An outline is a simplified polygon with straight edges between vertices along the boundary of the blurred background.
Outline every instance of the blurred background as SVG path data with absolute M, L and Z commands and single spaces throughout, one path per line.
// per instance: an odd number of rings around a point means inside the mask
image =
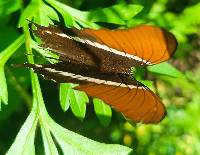
M 160 154 L 167 155 L 200 155 L 200 61 L 200 0 L 133 0 L 123 0 L 119 1 L 111 0 L 59 0 L 67 5 L 82 11 L 94 10 L 112 6 L 117 3 L 138 4 L 143 5 L 143 10 L 132 19 L 126 22 L 126 27 L 130 27 L 133 25 L 149 23 L 166 28 L 176 36 L 179 45 L 176 53 L 169 63 L 176 67 L 182 74 L 183 78 L 174 78 L 157 74 L 155 75 L 156 85 L 156 89 L 167 108 L 167 117 L 160 123 L 156 125 L 149 125 L 129 123 L 118 113 L 113 110 L 111 121 L 109 125 L 105 127 L 98 120 L 93 108 L 93 104 L 87 104 L 87 111 L 86 116 L 82 122 L 75 117 L 70 110 L 64 113 L 59 105 L 58 86 L 54 83 L 40 78 L 42 90 L 47 109 L 52 118 L 57 122 L 66 128 L 92 139 L 100 142 L 121 144 L 133 148 L 134 154 L 143 155 L 143 154 L 154 155 Z M 4 154 L 8 150 L 21 126 L 29 113 L 31 102 L 31 89 L 29 73 L 28 69 L 13 69 L 9 64 L 16 63 L 22 63 L 26 61 L 25 52 L 23 45 L 10 59 L 5 67 L 5 71 L 8 87 L 9 105 L 2 105 L 0 113 L 0 154 Z M 15 40 L 23 30 L 17 28 L 17 24 L 19 20 L 21 0 L 15 2 L 12 0 L 0 0 L 0 52 Z M 42 146 L 42 142 L 40 132 L 38 132 L 36 138 L 37 151 L 39 155 Z M 101 23 L 103 25 L 109 27 L 117 27 L 112 25 Z M 23 2 L 27 5 L 30 2 L 27 0 Z

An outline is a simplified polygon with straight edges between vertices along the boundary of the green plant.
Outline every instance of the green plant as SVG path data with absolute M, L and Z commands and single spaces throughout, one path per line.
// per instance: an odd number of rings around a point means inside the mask
M 192 113 L 197 114 L 199 111 L 199 106 L 197 105 L 199 89 L 196 82 L 197 77 L 190 76 L 191 72 L 182 73 L 169 64 L 165 63 L 147 68 L 149 72 L 155 74 L 159 80 L 165 81 L 170 85 L 178 84 L 182 85 L 182 89 L 195 92 L 194 97 L 189 103 L 194 106 L 189 106 L 184 109 L 179 110 L 178 115 L 175 111 L 175 105 L 169 106 L 169 117 L 159 126 L 145 126 L 139 125 L 134 129 L 130 127 L 125 127 L 126 130 L 136 133 L 137 138 L 141 140 L 138 145 L 137 150 L 133 150 L 125 146 L 114 144 L 106 144 L 97 142 L 89 139 L 62 127 L 51 118 L 46 109 L 37 75 L 30 70 L 31 84 L 29 81 L 29 75 L 24 73 L 17 73 L 17 79 L 13 78 L 17 69 L 11 69 L 10 63 L 22 63 L 26 60 L 21 58 L 26 51 L 27 61 L 34 64 L 33 52 L 37 52 L 44 57 L 57 57 L 40 48 L 30 35 L 27 19 L 46 26 L 53 23 L 53 21 L 63 21 L 66 27 L 82 27 L 99 28 L 101 23 L 107 23 L 114 24 L 120 27 L 131 27 L 140 23 L 150 23 L 165 27 L 175 33 L 181 45 L 189 46 L 187 35 L 194 34 L 197 30 L 196 23 L 200 23 L 198 19 L 194 25 L 194 20 L 199 9 L 199 3 L 184 10 L 182 14 L 178 15 L 168 11 L 166 8 L 167 0 L 152 1 L 147 4 L 143 1 L 128 4 L 122 0 L 117 4 L 108 7 L 95 9 L 88 11 L 82 11 L 73 8 L 65 4 L 55 0 L 31 0 L 25 8 L 21 0 L 7 0 L 9 1 L 0 0 L 0 9 L 1 29 L 5 30 L 0 33 L 0 51 L 0 108 L 2 103 L 8 106 L 13 103 L 13 107 L 18 101 L 22 99 L 15 94 L 11 103 L 8 95 L 13 92 L 7 91 L 7 83 L 11 83 L 16 86 L 17 91 L 22 95 L 22 97 L 31 109 L 28 117 L 24 123 L 7 153 L 8 154 L 35 154 L 35 148 L 34 144 L 36 128 L 39 126 L 42 136 L 45 154 L 79 154 L 129 154 L 131 151 L 141 153 L 151 153 L 162 154 L 178 152 L 183 152 L 183 147 L 185 144 L 179 146 L 177 151 L 174 150 L 176 144 L 170 143 L 170 139 L 177 141 L 176 136 L 186 132 L 187 128 L 194 122 L 188 118 Z M 59 97 L 62 110 L 66 111 L 70 108 L 73 113 L 79 120 L 83 121 L 86 113 L 86 105 L 88 101 L 88 97 L 83 93 L 70 89 L 74 86 L 71 84 L 61 84 L 60 87 Z M 95 112 L 102 125 L 107 126 L 110 122 L 112 113 L 110 107 L 97 99 L 93 100 Z M 13 27 L 16 27 L 16 21 L 11 22 L 14 26 L 6 27 L 6 23 L 10 22 L 12 17 L 17 17 L 18 27 L 22 29 L 22 33 L 19 34 Z M 200 128 L 196 125 L 196 129 L 187 134 L 186 139 L 193 134 L 197 136 Z M 30 83 L 32 88 L 33 100 L 29 95 L 24 88 L 29 87 Z M 187 121 L 183 123 L 173 119 L 174 115 L 178 117 L 179 115 Z M 11 113 L 12 109 L 6 110 L 2 105 L 1 119 L 3 119 L 3 112 Z M 164 94 L 161 90 L 160 96 L 166 99 L 168 95 L 164 89 Z M 115 137 L 121 137 L 117 130 L 110 136 Z M 177 53 L 181 52 L 185 46 L 181 46 Z M 47 59 L 50 63 L 54 63 L 53 59 Z M 153 151 L 158 146 L 157 143 L 160 145 L 160 149 Z M 199 152 L 194 145 L 195 153 Z M 168 128 L 172 130 L 164 131 L 164 128 Z M 166 134 L 161 138 L 157 138 L 163 134 Z M 197 146 L 199 143 L 198 139 L 194 139 L 197 141 Z M 17 10 L 19 15 L 15 15 Z M 178 53 L 176 57 L 181 57 Z M 139 77 L 140 78 L 140 71 L 138 71 Z M 19 81 L 21 76 L 23 80 Z M 198 123 L 196 114 L 195 118 Z M 171 127 L 176 125 L 176 128 Z M 77 5 L 80 5 L 80 1 Z

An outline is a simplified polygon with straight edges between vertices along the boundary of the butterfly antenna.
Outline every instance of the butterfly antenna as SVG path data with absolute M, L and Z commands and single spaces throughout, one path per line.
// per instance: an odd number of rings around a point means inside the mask
M 29 23 L 35 25 L 36 27 L 40 27 L 40 25 L 28 19 L 26 19 Z
M 22 64 L 11 64 L 12 67 L 18 68 L 23 67 L 27 67 L 28 63 L 24 63 Z

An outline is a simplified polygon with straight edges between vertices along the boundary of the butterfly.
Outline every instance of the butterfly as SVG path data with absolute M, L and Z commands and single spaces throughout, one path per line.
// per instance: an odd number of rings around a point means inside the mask
M 144 67 L 160 63 L 169 59 L 173 55 L 176 50 L 177 45 L 177 41 L 173 34 L 159 27 L 147 25 L 141 25 L 133 28 L 112 30 L 106 29 L 100 29 L 96 30 L 87 28 L 83 29 L 56 27 L 58 26 L 51 25 L 47 27 L 32 23 L 36 26 L 36 30 L 32 30 L 35 35 L 40 38 L 42 42 L 41 47 L 49 50 L 59 55 L 59 62 L 54 64 L 24 64 L 25 67 L 32 68 L 37 73 L 41 74 L 46 79 L 50 79 L 59 83 L 65 82 L 78 83 L 79 85 L 72 89 L 83 91 L 89 96 L 99 98 L 127 117 L 135 122 L 150 123 L 158 123 L 166 116 L 166 110 L 160 98 L 152 91 L 143 84 L 132 78 L 130 67 Z

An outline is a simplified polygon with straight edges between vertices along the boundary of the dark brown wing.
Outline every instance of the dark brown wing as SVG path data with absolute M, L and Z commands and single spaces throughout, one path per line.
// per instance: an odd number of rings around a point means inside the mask
M 59 54 L 60 58 L 58 58 L 62 61 L 71 61 L 75 63 L 84 64 L 86 64 L 90 66 L 97 66 L 97 61 L 95 57 L 87 51 L 87 50 L 84 46 L 84 44 L 82 44 L 71 39 L 65 35 L 65 31 L 60 28 L 53 26 L 52 25 L 47 27 L 38 25 L 39 24 L 34 23 L 34 24 L 37 28 L 36 30 L 32 30 L 42 41 L 41 47 L 52 51 Z M 68 32 L 72 31 L 72 29 L 68 29 Z

